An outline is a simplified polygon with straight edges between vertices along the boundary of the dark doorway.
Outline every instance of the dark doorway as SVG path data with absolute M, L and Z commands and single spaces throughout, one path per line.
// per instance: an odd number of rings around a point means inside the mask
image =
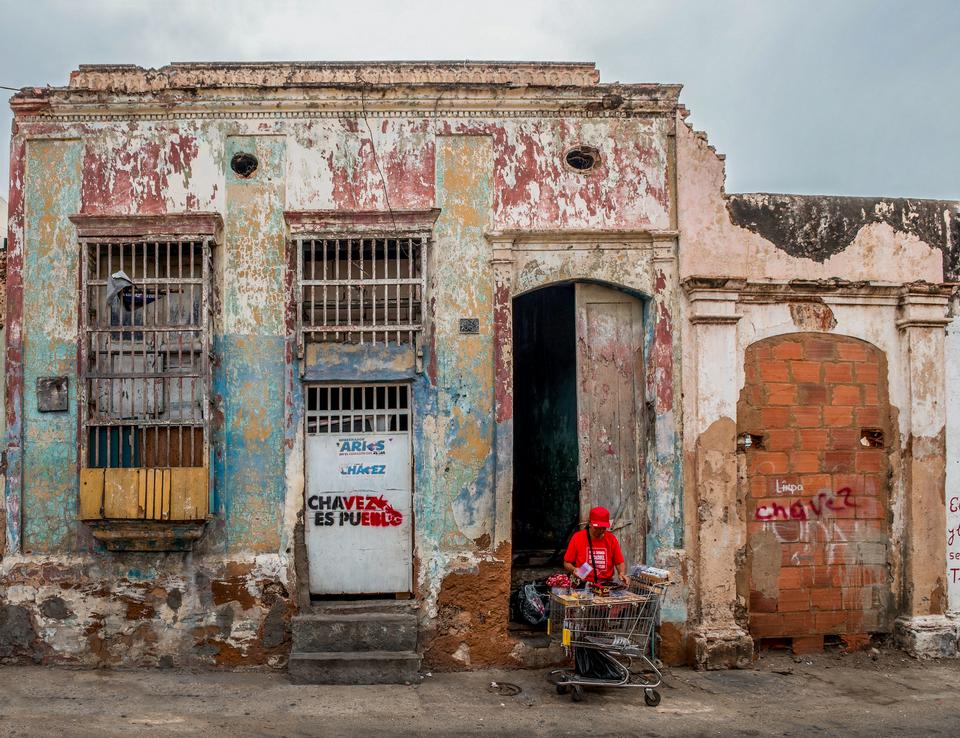
M 513 578 L 514 586 L 562 570 L 562 557 L 568 540 L 579 520 L 575 291 L 573 283 L 540 289 L 514 299 L 514 381 Z

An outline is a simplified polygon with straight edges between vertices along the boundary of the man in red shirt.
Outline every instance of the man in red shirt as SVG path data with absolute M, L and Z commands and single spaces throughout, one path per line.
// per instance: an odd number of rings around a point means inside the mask
M 578 569 L 585 563 L 590 564 L 591 570 L 584 578 L 588 581 L 605 584 L 613 580 L 614 569 L 625 586 L 629 586 L 630 579 L 626 572 L 626 565 L 617 537 L 608 531 L 610 524 L 610 513 L 605 507 L 594 507 L 589 513 L 589 523 L 586 529 L 577 531 L 571 538 L 564 559 L 565 570 L 576 575 Z

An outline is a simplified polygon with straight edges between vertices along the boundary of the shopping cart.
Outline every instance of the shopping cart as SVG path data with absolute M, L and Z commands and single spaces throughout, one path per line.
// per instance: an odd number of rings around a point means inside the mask
M 653 659 L 653 638 L 658 624 L 662 599 L 670 581 L 668 572 L 635 570 L 629 590 L 614 591 L 602 597 L 587 589 L 551 593 L 548 635 L 572 652 L 578 666 L 576 670 L 563 669 L 550 672 L 559 695 L 569 692 L 574 702 L 582 701 L 584 697 L 583 687 L 643 688 L 646 705 L 653 706 L 660 704 L 660 694 L 656 689 L 662 682 L 662 676 Z M 590 670 L 603 676 L 586 676 L 582 672 Z

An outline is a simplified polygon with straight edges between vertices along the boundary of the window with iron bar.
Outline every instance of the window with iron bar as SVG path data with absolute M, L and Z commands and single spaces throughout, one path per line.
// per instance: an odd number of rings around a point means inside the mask
M 306 429 L 307 435 L 410 432 L 410 387 L 405 384 L 375 384 L 371 385 L 307 385 Z
M 423 329 L 423 303 L 425 288 L 426 237 L 338 237 L 332 238 L 302 238 L 297 240 L 298 253 L 299 301 L 298 321 L 301 338 L 305 341 L 359 344 L 372 343 L 415 344 Z
M 143 241 L 104 239 L 81 239 L 82 299 L 81 381 L 79 388 L 82 426 L 82 459 L 84 468 L 207 467 L 209 432 L 208 428 L 211 250 L 208 238 L 181 238 L 177 240 Z

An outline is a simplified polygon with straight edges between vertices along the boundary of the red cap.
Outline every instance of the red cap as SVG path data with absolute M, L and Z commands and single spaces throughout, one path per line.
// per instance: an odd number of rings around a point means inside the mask
M 591 509 L 589 516 L 589 525 L 602 528 L 610 528 L 610 516 L 609 512 L 606 508 L 597 506 Z

